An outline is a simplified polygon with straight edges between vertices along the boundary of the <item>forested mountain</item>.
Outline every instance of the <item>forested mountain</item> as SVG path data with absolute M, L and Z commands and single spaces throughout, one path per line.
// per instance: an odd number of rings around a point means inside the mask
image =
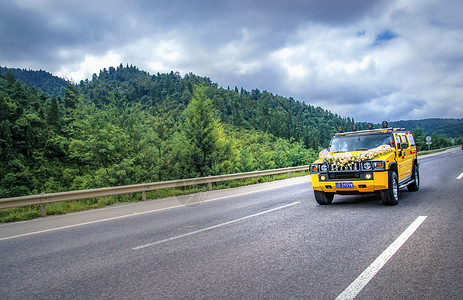
M 222 88 L 208 78 L 189 74 L 182 76 L 174 72 L 152 75 L 133 66 L 121 66 L 111 67 L 78 84 L 68 84 L 62 97 L 33 88 L 17 80 L 12 70 L 0 76 L 0 198 L 31 194 L 121 185 L 286 167 L 308 164 L 316 158 L 319 150 L 327 145 L 339 125 L 349 129 L 354 122 L 349 118 L 343 118 L 324 109 L 279 96 L 266 91 Z M 25 78 L 35 78 L 29 84 L 39 86 L 36 82 L 49 82 L 45 86 L 59 86 L 64 81 L 42 70 Z M 445 145 L 450 142 L 441 135 L 433 138 L 433 147 Z M 424 135 L 420 128 L 415 135 L 420 149 L 424 148 Z M 46 79 L 36 79 L 37 74 L 43 75 Z M 359 124 L 360 130 L 366 124 Z
M 413 131 L 417 129 L 422 129 L 424 135 L 443 135 L 455 138 L 463 135 L 463 119 L 451 119 L 433 118 L 430 119 L 414 120 L 403 120 L 389 123 L 394 127 L 403 127 Z
M 81 81 L 78 86 L 79 90 L 87 100 L 96 104 L 107 104 L 113 96 L 124 99 L 129 103 L 137 103 L 144 107 L 156 107 L 160 105 L 167 105 L 169 110 L 181 113 L 189 103 L 194 86 L 200 84 L 206 86 L 206 94 L 213 102 L 217 116 L 222 122 L 247 129 L 252 129 L 273 134 L 278 137 L 302 141 L 306 147 L 315 148 L 326 146 L 338 126 L 345 126 L 349 127 L 353 124 L 349 118 L 343 118 L 319 107 L 314 107 L 301 102 L 275 95 L 266 91 L 261 92 L 257 89 L 250 91 L 235 87 L 231 89 L 220 88 L 207 77 L 199 77 L 190 73 L 183 77 L 177 73 L 151 75 L 132 66 L 125 67 L 121 65 L 116 68 L 111 67 L 100 71 L 98 76 L 94 75 L 91 81 Z
M 302 142 L 278 137 L 270 133 L 236 126 L 220 119 L 220 114 L 209 94 L 218 88 L 207 79 L 189 75 L 182 78 L 174 73 L 150 76 L 133 68 L 122 68 L 119 76 L 132 72 L 138 76 L 131 83 L 110 78 L 111 67 L 108 71 L 104 70 L 90 82 L 82 82 L 77 86 L 69 84 L 63 99 L 49 96 L 18 81 L 10 71 L 0 76 L 0 198 L 31 194 L 131 184 L 183 178 L 268 169 L 308 164 L 316 158 L 316 151 L 306 148 Z M 145 89 L 143 82 L 157 84 L 160 89 L 151 89 L 139 98 L 130 98 Z
M 64 95 L 66 88 L 70 83 L 70 82 L 66 80 L 52 75 L 52 74 L 42 70 L 30 70 L 15 68 L 0 67 L 0 74 L 4 74 L 8 71 L 12 72 L 15 77 L 20 81 L 30 86 L 41 90 L 50 96 L 60 97 L 64 97 Z
M 92 100 L 99 101 L 98 97 L 116 86 L 120 90 L 131 89 L 123 92 L 131 102 L 138 102 L 146 104 L 163 102 L 167 97 L 177 99 L 183 92 L 183 86 L 201 82 L 215 88 L 214 93 L 219 92 L 217 104 L 222 105 L 218 109 L 221 118 L 238 126 L 260 130 L 270 129 L 279 136 L 298 139 L 305 135 L 305 140 L 310 141 L 309 130 L 302 133 L 296 131 L 294 127 L 304 128 L 305 117 L 309 116 L 309 121 L 305 122 L 309 126 L 318 125 L 319 121 L 329 119 L 329 128 L 336 127 L 340 125 L 350 129 L 353 121 L 349 118 L 342 118 L 319 107 L 308 106 L 291 98 L 276 96 L 268 92 L 261 92 L 257 89 L 250 91 L 234 88 L 234 93 L 230 93 L 230 89 L 226 90 L 218 88 L 209 78 L 196 76 L 192 74 L 186 74 L 183 78 L 177 73 L 151 75 L 132 66 L 120 66 L 116 68 L 110 67 L 101 71 L 99 75 L 94 74 L 92 80 L 81 81 L 78 86 L 86 90 Z M 45 71 L 39 71 L 15 68 L 0 67 L 0 74 L 5 74 L 9 69 L 19 81 L 43 91 L 50 96 L 63 97 L 66 89 L 70 82 Z M 429 119 L 392 121 L 389 126 L 396 127 L 403 127 L 411 130 L 422 129 L 424 135 L 442 135 L 448 137 L 456 137 L 463 136 L 463 119 L 452 119 L 433 118 Z M 249 121 L 256 113 L 255 105 L 250 110 L 249 97 L 253 100 L 262 99 L 274 108 L 280 106 L 280 111 L 272 111 L 273 115 L 282 115 L 282 110 L 286 111 L 289 122 L 283 126 L 271 126 L 269 119 L 263 122 Z M 332 129 L 321 142 L 325 146 L 328 138 L 332 135 Z M 361 129 L 366 129 L 366 123 L 361 122 L 356 125 Z M 288 114 L 288 107 L 298 113 Z M 224 94 L 232 97 L 223 102 Z M 315 132 L 311 135 L 317 139 L 319 133 Z M 152 82 L 147 84 L 148 77 Z M 318 117 L 310 119 L 314 114 Z M 306 146 L 314 146 L 307 142 Z M 377 123 L 375 127 L 381 127 Z M 112 87 L 107 90 L 108 85 Z M 188 103 L 188 99 L 183 102 Z M 236 103 L 237 101 L 246 103 Z M 275 120 L 273 123 L 278 124 Z

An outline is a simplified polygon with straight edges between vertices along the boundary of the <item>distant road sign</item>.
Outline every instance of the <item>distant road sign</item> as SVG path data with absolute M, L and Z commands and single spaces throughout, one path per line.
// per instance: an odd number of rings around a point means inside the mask
M 426 139 L 427 142 L 431 142 L 432 139 L 431 136 L 427 136 Z

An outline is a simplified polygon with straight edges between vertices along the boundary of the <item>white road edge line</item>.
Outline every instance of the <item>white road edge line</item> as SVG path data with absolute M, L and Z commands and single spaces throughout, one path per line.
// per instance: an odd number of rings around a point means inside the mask
M 457 178 L 457 180 L 459 180 L 463 178 L 463 171 Z
M 20 234 L 17 235 L 0 238 L 0 241 L 23 237 L 38 234 L 56 231 L 71 228 L 103 222 L 115 220 L 130 217 L 146 214 L 172 209 L 176 208 L 185 207 L 185 204 L 151 210 L 139 212 L 130 213 L 130 214 L 113 217 L 92 221 L 75 224 L 58 227 Z M 270 190 L 279 188 L 278 186 L 276 187 L 270 187 L 266 189 L 262 190 L 258 190 L 236 194 L 224 196 L 202 201 L 202 203 L 211 202 L 228 198 L 236 197 L 255 193 Z M 183 196 L 188 196 L 187 194 Z M 165 200 L 164 198 L 160 200 Z
M 132 250 L 138 250 L 152 246 L 175 240 L 179 239 L 196 234 L 214 229 L 241 221 L 251 218 L 255 217 L 272 212 L 286 208 L 301 203 L 299 202 L 294 202 L 289 204 L 268 210 L 244 217 L 219 224 L 205 228 L 180 235 L 150 243 L 132 248 Z
M 156 212 L 170 209 L 175 208 L 182 207 L 185 205 L 177 205 L 179 206 L 175 206 L 163 208 L 152 210 L 132 213 L 125 215 L 113 217 L 92 221 L 75 224 L 58 227 L 32 232 L 17 235 L 1 238 L 0 237 L 0 241 L 12 239 L 22 237 L 38 234 L 56 231 L 71 228 L 87 225 L 110 221 L 140 215 Z
M 354 299 L 358 294 L 389 260 L 418 228 L 424 221 L 428 216 L 420 216 L 387 248 L 370 266 L 369 266 L 334 300 L 341 300 Z

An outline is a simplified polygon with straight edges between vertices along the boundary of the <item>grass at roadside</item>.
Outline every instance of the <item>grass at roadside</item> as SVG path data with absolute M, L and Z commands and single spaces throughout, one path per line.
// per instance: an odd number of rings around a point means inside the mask
M 47 215 L 57 215 L 86 210 L 100 208 L 117 203 L 135 202 L 143 200 L 141 193 L 129 194 L 71 201 L 51 203 L 46 206 Z M 34 205 L 32 206 L 4 209 L 0 209 L 0 223 L 14 222 L 34 219 L 40 217 L 40 205 Z M 158 199 L 195 193 L 208 191 L 208 184 L 188 187 L 165 189 L 147 192 L 147 199 Z M 256 184 L 256 178 L 249 178 L 215 183 L 212 184 L 213 190 L 225 189 Z M 258 182 L 261 183 L 279 180 L 288 179 L 287 173 L 277 175 L 263 176 L 258 177 Z M 291 177 L 296 177 L 308 175 L 309 171 L 291 172 Z

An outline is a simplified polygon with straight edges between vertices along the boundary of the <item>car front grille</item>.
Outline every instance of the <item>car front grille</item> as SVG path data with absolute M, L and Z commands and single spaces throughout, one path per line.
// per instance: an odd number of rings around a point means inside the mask
M 347 165 L 343 166 L 338 166 L 334 163 L 331 163 L 329 166 L 329 171 L 334 172 L 342 172 L 359 171 L 360 169 L 360 162 L 357 161 Z
M 360 179 L 360 173 L 356 172 L 337 172 L 335 173 L 330 173 L 329 175 L 329 179 L 333 180 L 338 179 Z

